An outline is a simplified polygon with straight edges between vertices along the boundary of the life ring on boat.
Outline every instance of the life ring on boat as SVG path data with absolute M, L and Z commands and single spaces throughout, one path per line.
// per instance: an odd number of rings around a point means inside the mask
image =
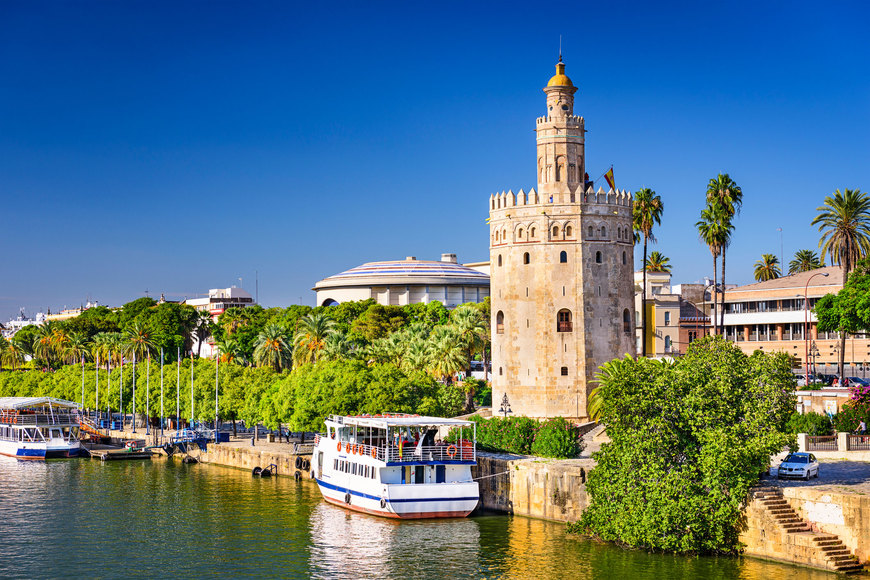
M 350 442 L 347 442 L 345 445 L 345 451 L 348 453 L 352 452 L 351 451 L 351 446 Z
M 455 445 L 450 445 L 447 449 L 447 453 L 450 458 L 454 458 L 457 452 L 457 449 Z
M 349 492 L 346 492 L 344 499 L 344 500 L 346 504 L 350 504 L 351 502 L 351 496 Z
M 380 501 L 380 507 L 383 509 L 387 508 L 386 507 L 386 502 L 385 498 L 381 498 Z
M 371 457 L 377 459 L 377 449 L 376 447 L 372 447 L 371 452 Z
M 338 442 L 337 447 L 337 451 L 341 451 L 342 446 L 341 442 Z

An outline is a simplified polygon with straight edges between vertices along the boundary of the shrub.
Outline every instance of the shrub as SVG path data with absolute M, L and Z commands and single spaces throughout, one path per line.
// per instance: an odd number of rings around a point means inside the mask
M 579 435 L 579 429 L 560 416 L 543 422 L 539 427 L 531 449 L 533 455 L 545 457 L 560 457 L 565 458 L 578 456 L 582 450 L 582 445 Z
M 833 416 L 833 426 L 837 432 L 854 432 L 860 421 L 864 420 L 865 424 L 870 424 L 870 408 L 855 404 L 854 402 L 846 402 L 837 414 Z
M 796 412 L 791 415 L 786 426 L 787 432 L 792 434 L 803 433 L 811 435 L 828 435 L 832 434 L 833 426 L 828 416 L 812 412 L 801 414 Z

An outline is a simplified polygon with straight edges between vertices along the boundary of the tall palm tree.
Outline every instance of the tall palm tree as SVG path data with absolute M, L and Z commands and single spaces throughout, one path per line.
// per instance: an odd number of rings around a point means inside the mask
M 196 357 L 200 358 L 201 349 L 202 343 L 212 336 L 214 325 L 211 314 L 207 311 L 199 311 L 194 321 L 193 334 L 197 341 L 197 348 Z
M 256 366 L 271 366 L 277 373 L 290 366 L 291 360 L 291 348 L 289 344 L 289 337 L 284 327 L 277 324 L 267 324 L 257 338 L 255 342 L 255 346 L 253 354 Z
M 722 254 L 723 248 L 730 240 L 730 233 L 734 226 L 722 219 L 719 208 L 707 206 L 701 213 L 701 219 L 695 225 L 699 232 L 700 239 L 709 247 L 713 260 L 714 270 L 712 299 L 714 306 L 711 315 L 714 330 L 714 334 L 721 332 L 715 312 L 717 308 L 717 299 L 719 288 L 717 277 L 718 256 Z
M 329 335 L 324 342 L 324 347 L 321 353 L 321 359 L 333 361 L 342 360 L 349 360 L 354 358 L 356 353 L 356 344 L 349 338 L 345 332 L 337 331 Z
M 455 329 L 460 341 L 461 346 L 465 349 L 467 362 L 466 377 L 471 377 L 472 370 L 471 365 L 474 355 L 483 350 L 485 345 L 485 337 L 487 329 L 481 310 L 470 304 L 463 304 L 454 309 L 450 316 L 450 325 Z M 473 411 L 475 391 L 469 388 L 466 392 L 466 411 Z
M 0 334 L 0 371 L 2 371 L 2 366 L 4 362 L 4 357 L 6 350 L 8 347 L 8 341 Z
M 73 364 L 83 359 L 87 359 L 91 358 L 91 344 L 87 337 L 84 333 L 77 333 L 75 332 L 70 334 L 66 345 L 62 353 L 63 360 L 68 364 Z
M 718 214 L 728 232 L 728 239 L 721 246 L 722 265 L 721 288 L 721 306 L 719 310 L 720 324 L 720 330 L 724 330 L 724 313 L 726 280 L 725 276 L 726 250 L 730 242 L 731 233 L 733 229 L 733 219 L 740 211 L 742 207 L 743 196 L 742 189 L 727 174 L 718 174 L 716 178 L 712 178 L 708 183 L 706 194 L 708 207 L 718 208 Z
M 652 232 L 654 227 L 661 224 L 661 218 L 663 211 L 663 204 L 660 196 L 648 188 L 642 188 L 635 193 L 632 210 L 633 230 L 638 235 L 643 237 L 643 273 L 641 309 L 642 329 L 642 356 L 647 356 L 646 343 L 647 317 L 646 312 L 646 279 L 647 247 L 649 241 L 655 243 L 656 239 Z
M 123 333 L 125 345 L 124 348 L 124 354 L 134 356 L 141 361 L 145 359 L 150 354 L 154 354 L 155 348 L 152 337 L 152 333 L 137 321 L 133 321 Z
M 756 281 L 762 282 L 779 278 L 781 276 L 781 272 L 778 258 L 773 254 L 762 254 L 762 258 L 754 264 L 754 274 Z
M 870 195 L 859 190 L 846 189 L 841 193 L 838 188 L 832 196 L 826 196 L 823 205 L 817 208 L 818 214 L 810 224 L 818 226 L 819 231 L 822 235 L 819 242 L 822 255 L 828 254 L 832 265 L 840 265 L 843 272 L 843 286 L 847 282 L 849 274 L 857 261 L 870 253 Z M 840 380 L 842 385 L 846 346 L 846 333 L 842 332 L 839 352 Z
M 670 259 L 660 252 L 656 251 L 650 252 L 650 255 L 646 262 L 646 270 L 653 272 L 663 272 L 667 273 L 671 272 Z
M 10 365 L 14 371 L 25 363 L 26 355 L 30 354 L 30 349 L 23 339 L 17 338 L 13 336 L 7 343 L 0 356 L 5 364 Z
M 299 325 L 293 340 L 293 356 L 294 364 L 299 365 L 308 362 L 316 362 L 320 351 L 324 348 L 327 337 L 335 332 L 335 322 L 327 312 L 313 312 L 299 319 Z
M 69 339 L 68 334 L 64 326 L 61 322 L 49 320 L 42 324 L 35 333 L 32 347 L 33 351 L 33 356 L 41 361 L 48 366 L 55 366 L 61 361 L 61 354 Z
M 220 362 L 234 362 L 238 364 L 244 363 L 244 357 L 238 342 L 234 337 L 229 336 L 225 336 L 224 339 L 215 340 L 214 344 L 216 352 L 219 357 Z
M 824 267 L 824 260 L 820 259 L 816 252 L 808 249 L 803 249 L 796 252 L 793 259 L 789 263 L 789 274 L 793 274 L 801 272 L 805 272 Z
M 428 360 L 429 366 L 428 370 L 435 378 L 440 379 L 449 384 L 457 373 L 465 368 L 467 364 L 467 355 L 461 343 L 458 332 L 453 328 L 447 325 L 435 327 L 430 335 Z

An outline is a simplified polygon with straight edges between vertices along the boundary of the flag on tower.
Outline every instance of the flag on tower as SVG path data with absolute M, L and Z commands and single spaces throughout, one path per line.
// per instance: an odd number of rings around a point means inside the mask
M 604 177 L 609 185 L 611 189 L 615 190 L 614 179 L 613 168 L 611 165 L 611 167 L 604 175 Z

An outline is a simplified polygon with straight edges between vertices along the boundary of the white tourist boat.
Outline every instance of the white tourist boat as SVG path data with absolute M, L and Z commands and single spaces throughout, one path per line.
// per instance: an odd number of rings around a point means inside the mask
M 465 517 L 475 509 L 479 500 L 479 485 L 471 477 L 471 466 L 476 464 L 476 426 L 472 421 L 400 414 L 331 416 L 325 421 L 326 433 L 317 436 L 313 453 L 312 477 L 316 480 L 324 497 L 328 502 L 354 510 L 387 517 L 408 519 L 446 517 Z M 452 427 L 459 431 L 458 442 L 450 444 L 441 441 Z
M 78 437 L 79 429 L 79 405 L 73 402 L 46 397 L 2 397 L 0 401 L 0 454 L 27 460 L 42 460 L 54 458 L 77 457 L 81 449 Z

